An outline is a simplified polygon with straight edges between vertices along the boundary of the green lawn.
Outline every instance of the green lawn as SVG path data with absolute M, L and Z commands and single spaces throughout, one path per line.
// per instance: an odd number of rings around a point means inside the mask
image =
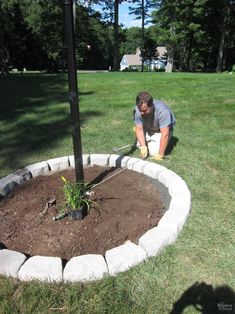
M 108 313 L 185 313 L 198 313 L 200 307 L 206 313 L 221 313 L 220 305 L 235 311 L 235 235 L 235 191 L 235 166 L 234 162 L 235 144 L 235 74 L 146 73 L 83 73 L 78 76 L 81 118 L 83 153 L 111 153 L 113 147 L 131 143 L 135 140 L 132 128 L 132 111 L 137 93 L 142 90 L 148 90 L 155 98 L 165 100 L 176 114 L 177 124 L 174 135 L 179 140 L 171 155 L 162 164 L 177 173 L 186 181 L 192 194 L 192 207 L 190 215 L 176 243 L 164 249 L 161 254 L 114 278 L 108 278 L 91 284 L 55 285 L 40 283 L 22 283 L 12 279 L 0 278 L 0 313 Z M 0 178 L 26 165 L 50 158 L 73 154 L 66 75 L 23 74 L 0 78 L 0 102 L 1 110 L 0 133 Z

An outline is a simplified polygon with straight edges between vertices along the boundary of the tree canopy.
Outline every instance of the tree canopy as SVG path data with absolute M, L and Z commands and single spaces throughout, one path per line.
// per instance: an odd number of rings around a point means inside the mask
M 235 0 L 179 0 L 175 1 L 167 0 L 128 0 L 130 7 L 130 13 L 137 19 L 142 19 L 142 27 L 124 28 L 119 21 L 119 7 L 124 0 L 74 0 L 74 6 L 76 54 L 78 69 L 107 69 L 111 66 L 115 70 L 119 69 L 120 60 L 123 54 L 135 53 L 137 47 L 141 48 L 143 60 L 149 60 L 155 57 L 154 52 L 159 45 L 166 46 L 168 54 L 167 72 L 175 69 L 182 71 L 219 71 L 230 70 L 235 63 Z M 21 71 L 25 68 L 29 70 L 45 70 L 53 72 L 65 69 L 65 48 L 64 50 L 62 0 L 0 0 L 0 73 L 7 74 L 13 67 Z M 95 10 L 97 4 L 103 9 L 103 13 Z M 145 24 L 151 19 L 151 26 Z

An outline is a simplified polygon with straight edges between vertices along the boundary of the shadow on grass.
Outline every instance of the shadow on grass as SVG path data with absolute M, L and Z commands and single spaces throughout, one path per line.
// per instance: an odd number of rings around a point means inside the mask
M 190 287 L 184 292 L 180 298 L 174 305 L 172 310 L 169 314 L 179 314 L 184 313 L 184 311 L 187 307 L 192 306 L 200 313 L 207 314 L 213 314 L 225 312 L 228 313 L 235 313 L 235 292 L 228 286 L 221 286 L 217 288 L 212 288 L 214 287 L 203 282 L 201 283 L 196 282 L 195 284 Z
M 0 108 L 1 112 L 0 131 L 0 138 L 1 164 L 10 168 L 15 168 L 23 166 L 21 162 L 22 157 L 26 156 L 35 155 L 37 152 L 55 147 L 56 143 L 61 141 L 66 137 L 72 136 L 72 130 L 69 99 L 67 78 L 66 74 L 57 75 L 51 74 L 25 74 L 21 75 L 11 75 L 8 77 L 0 78 Z M 80 111 L 80 122 L 82 128 L 86 121 L 92 117 L 103 115 L 100 111 L 90 110 L 87 107 L 87 111 Z M 79 94 L 80 99 L 84 96 L 93 94 L 93 91 L 81 91 Z
M 170 155 L 173 150 L 177 145 L 179 141 L 179 139 L 177 137 L 173 136 L 172 137 L 168 145 L 166 150 L 165 155 Z

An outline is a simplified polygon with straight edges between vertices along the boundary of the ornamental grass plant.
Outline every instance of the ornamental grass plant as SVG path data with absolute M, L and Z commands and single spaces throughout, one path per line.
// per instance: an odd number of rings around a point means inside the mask
M 64 193 L 65 204 L 64 205 L 61 209 L 59 213 L 59 214 L 55 220 L 57 220 L 64 217 L 64 216 L 68 214 L 72 219 L 81 219 L 88 214 L 92 205 L 96 206 L 97 208 L 98 204 L 94 201 L 89 198 L 91 194 L 90 189 L 93 187 L 84 181 L 76 182 L 75 183 L 68 180 L 63 176 L 61 176 L 61 179 L 63 183 L 63 185 L 62 189 Z
M 77 210 L 81 208 L 82 206 L 86 206 L 86 207 L 89 212 L 90 206 L 92 202 L 90 199 L 89 201 L 87 197 L 88 187 L 90 185 L 84 182 L 83 181 L 74 183 L 66 179 L 62 176 L 61 178 L 64 184 L 63 186 L 63 190 L 65 199 L 65 204 L 66 208 L 68 206 L 70 210 Z

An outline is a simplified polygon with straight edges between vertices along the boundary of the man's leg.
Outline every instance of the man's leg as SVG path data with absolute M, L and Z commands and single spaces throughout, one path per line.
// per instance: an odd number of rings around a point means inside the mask
M 148 144 L 148 149 L 150 157 L 151 156 L 153 156 L 159 153 L 160 143 L 161 135 L 162 134 L 159 132 L 154 133 L 154 134 L 150 136 L 151 135 L 146 134 L 146 141 L 148 142 L 147 146 Z
M 151 136 L 146 133 L 146 141 L 148 142 L 147 146 L 148 144 L 149 155 L 152 156 L 153 156 L 159 153 L 160 146 L 161 134 L 160 132 L 157 132 L 152 135 Z M 168 142 L 168 146 L 172 138 L 173 134 L 173 130 L 170 130 L 169 138 Z
M 150 136 L 148 133 L 145 133 L 145 138 L 147 143 L 149 154 L 149 156 L 153 156 L 159 153 L 160 146 L 161 134 L 160 132 L 157 132 Z M 173 130 L 171 130 L 170 133 L 169 140 L 168 145 L 173 135 Z M 138 141 L 137 142 L 137 147 L 140 148 L 140 145 Z

